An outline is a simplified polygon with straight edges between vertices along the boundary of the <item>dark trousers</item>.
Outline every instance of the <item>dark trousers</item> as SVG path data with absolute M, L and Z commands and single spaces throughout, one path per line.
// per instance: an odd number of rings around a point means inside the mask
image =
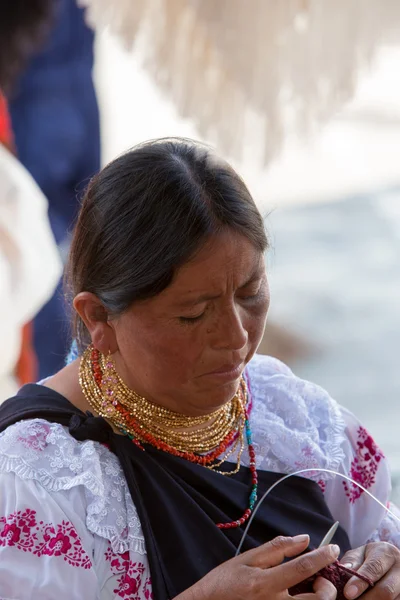
M 85 24 L 82 10 L 76 6 L 75 0 L 60 0 L 59 13 L 55 28 L 46 48 L 29 65 L 10 100 L 10 111 L 19 159 L 33 176 L 48 199 L 50 223 L 58 245 L 65 254 L 78 209 L 80 196 L 88 180 L 100 169 L 100 147 L 99 114 L 92 78 L 93 56 L 93 33 Z M 63 366 L 70 339 L 69 313 L 60 281 L 55 294 L 34 319 L 34 345 L 38 357 L 40 378 L 50 375 Z

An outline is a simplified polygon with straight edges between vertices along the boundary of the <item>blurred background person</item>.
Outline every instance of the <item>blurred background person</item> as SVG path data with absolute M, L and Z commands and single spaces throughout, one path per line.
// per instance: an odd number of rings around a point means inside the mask
M 7 398 L 22 384 L 37 379 L 36 360 L 32 350 L 30 321 L 53 292 L 61 273 L 61 264 L 58 251 L 49 225 L 46 199 L 30 175 L 13 154 L 14 146 L 8 109 L 4 93 L 10 90 L 17 73 L 30 53 L 43 38 L 52 18 L 52 3 L 47 0 L 34 0 L 27 5 L 21 0 L 1 5 L 0 12 L 0 315 L 0 327 L 2 343 L 0 354 L 0 402 Z
M 29 322 L 23 325 L 21 338 L 19 359 L 15 368 L 11 383 L 16 380 L 20 385 L 35 380 L 37 373 L 37 361 L 32 342 L 32 324 Z M 8 108 L 5 97 L 0 92 L 0 144 L 13 153 L 14 151 L 14 143 L 12 134 Z M 4 372 L 6 373 L 11 370 L 7 367 Z M 14 365 L 14 356 L 10 364 Z
M 77 211 L 79 195 L 88 180 L 100 168 L 100 141 L 98 108 L 92 78 L 94 33 L 85 23 L 83 11 L 74 0 L 53 0 L 55 14 L 53 27 L 44 47 L 32 58 L 16 84 L 10 97 L 10 111 L 18 157 L 37 182 L 48 201 L 50 223 L 63 260 L 66 255 L 69 244 L 69 234 Z M 61 280 L 55 293 L 35 318 L 33 326 L 34 345 L 39 365 L 39 378 L 43 378 L 62 368 L 70 338 Z

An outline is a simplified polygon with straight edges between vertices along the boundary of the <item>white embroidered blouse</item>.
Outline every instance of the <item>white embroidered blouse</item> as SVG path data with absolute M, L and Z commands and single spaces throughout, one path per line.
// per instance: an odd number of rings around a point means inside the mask
M 27 600 L 32 598 L 66 600 L 148 600 L 152 597 L 150 575 L 141 525 L 117 458 L 103 445 L 93 441 L 77 442 L 63 426 L 36 419 L 17 423 L 0 435 L 0 600 Z M 316 385 L 297 378 L 285 365 L 273 358 L 255 355 L 247 369 L 252 405 L 250 418 L 258 469 L 288 473 L 312 467 L 337 471 L 359 482 L 384 504 L 388 502 L 390 491 L 390 476 L 386 460 L 370 436 L 353 415 L 333 401 L 326 392 Z M 347 532 L 353 548 L 374 539 L 388 541 L 400 547 L 400 523 L 356 486 L 328 473 L 314 471 L 310 476 L 319 482 L 330 510 Z

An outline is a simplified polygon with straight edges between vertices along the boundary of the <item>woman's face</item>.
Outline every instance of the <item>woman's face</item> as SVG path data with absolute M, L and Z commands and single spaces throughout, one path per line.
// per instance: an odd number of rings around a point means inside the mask
M 171 285 L 157 296 L 135 304 L 121 316 L 108 322 L 114 331 L 118 351 L 113 354 L 118 372 L 128 386 L 148 399 L 176 411 L 190 415 L 207 414 L 230 400 L 236 392 L 245 366 L 257 349 L 263 334 L 269 302 L 269 291 L 263 255 L 245 238 L 231 231 L 225 231 L 207 243 L 195 257 L 178 270 Z

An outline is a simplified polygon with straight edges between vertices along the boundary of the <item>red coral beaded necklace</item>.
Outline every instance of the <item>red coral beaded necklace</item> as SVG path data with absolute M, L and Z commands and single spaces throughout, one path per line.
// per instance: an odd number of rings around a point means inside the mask
M 230 403 L 210 415 L 202 417 L 187 417 L 151 403 L 128 388 L 117 374 L 114 363 L 110 356 L 106 358 L 91 345 L 83 354 L 80 365 L 79 381 L 88 404 L 101 416 L 105 418 L 118 430 L 129 438 L 140 450 L 145 450 L 144 444 L 148 444 L 162 451 L 215 471 L 237 448 L 238 452 L 237 468 L 230 471 L 216 471 L 228 476 L 238 472 L 245 439 L 248 447 L 251 477 L 251 487 L 248 506 L 241 517 L 234 521 L 215 524 L 219 529 L 227 529 L 239 527 L 249 519 L 256 503 L 258 481 L 256 467 L 256 457 L 252 439 L 247 400 L 247 392 L 246 381 L 242 379 L 237 393 Z M 166 437 L 165 423 L 169 424 L 171 428 Z M 222 453 L 224 458 L 218 460 Z

